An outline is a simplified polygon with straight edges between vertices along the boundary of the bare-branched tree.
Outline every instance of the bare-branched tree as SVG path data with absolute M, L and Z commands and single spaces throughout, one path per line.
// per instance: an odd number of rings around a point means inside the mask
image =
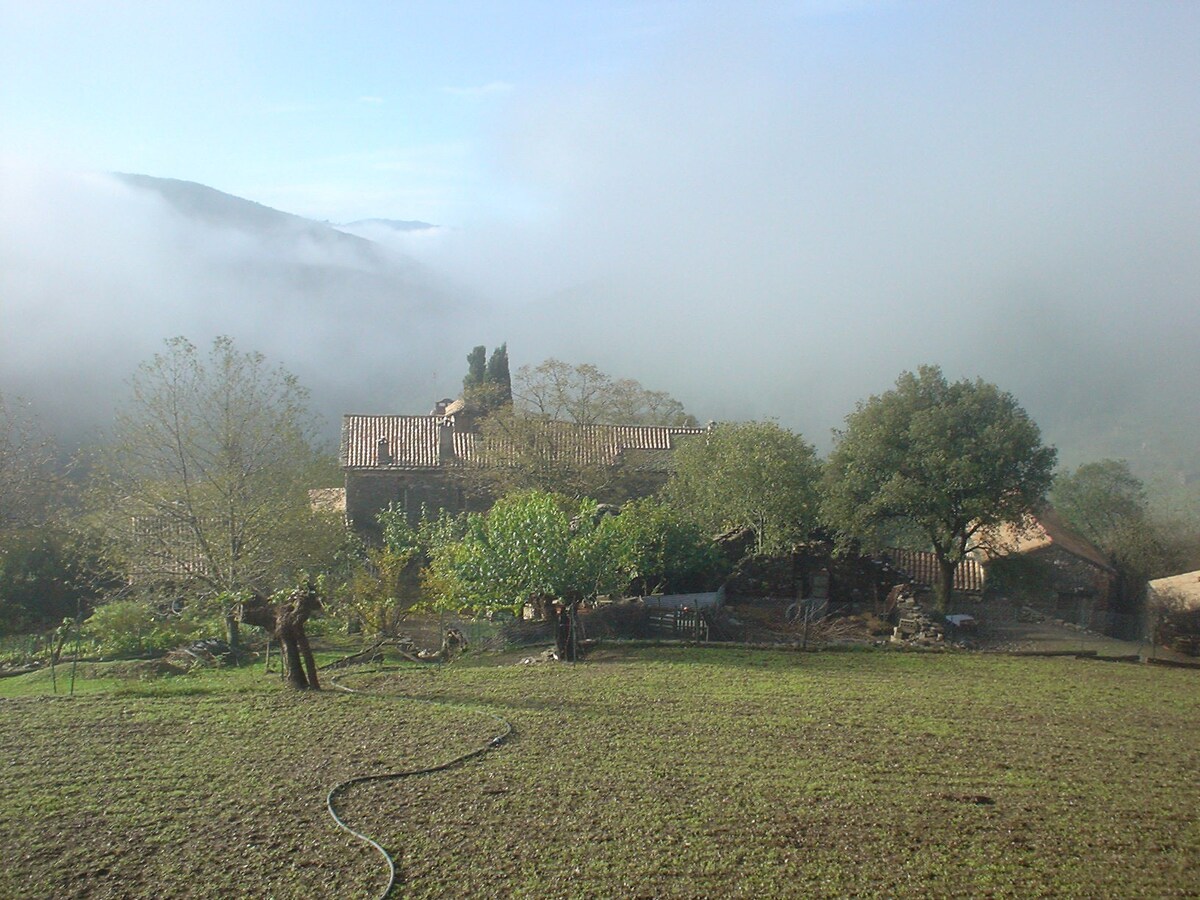
M 316 569 L 330 545 L 338 540 L 339 523 L 310 509 L 307 490 L 321 475 L 322 459 L 314 447 L 314 422 L 307 409 L 308 392 L 284 369 L 270 367 L 260 353 L 239 351 L 230 338 L 219 337 L 206 356 L 185 338 L 170 339 L 165 351 L 141 366 L 132 381 L 133 399 L 118 418 L 115 439 L 98 464 L 97 493 L 111 537 L 122 547 L 133 574 L 150 579 L 193 580 L 216 594 L 231 598 L 248 591 L 266 593 L 293 579 L 298 571 Z M 224 608 L 231 642 L 237 639 L 235 611 L 231 602 Z
M 55 494 L 56 476 L 54 466 L 56 454 L 54 444 L 43 432 L 29 406 L 18 398 L 7 398 L 0 392 L 0 531 L 43 524 L 49 516 Z

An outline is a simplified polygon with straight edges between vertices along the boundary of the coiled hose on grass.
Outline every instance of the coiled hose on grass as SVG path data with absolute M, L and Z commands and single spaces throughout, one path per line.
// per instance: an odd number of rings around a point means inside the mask
M 470 711 L 494 718 L 501 726 L 501 732 L 482 744 L 444 762 L 430 766 L 398 771 L 357 776 L 335 784 L 327 793 L 327 810 L 337 826 L 357 839 L 371 846 L 383 857 L 388 869 L 388 879 L 385 887 L 379 897 L 384 900 L 391 894 L 396 882 L 396 869 L 394 860 L 385 848 L 375 840 L 347 825 L 339 815 L 336 808 L 336 799 L 353 785 L 392 780 L 441 771 L 451 768 L 500 746 L 514 730 L 510 722 L 498 715 L 489 711 L 472 707 Z M 336 678 L 329 678 L 329 684 L 339 690 L 348 693 L 367 696 L 364 692 L 340 684 Z M 412 702 L 436 704 L 440 701 L 403 698 Z M 355 674 L 371 674 L 386 671 L 382 668 L 362 671 Z

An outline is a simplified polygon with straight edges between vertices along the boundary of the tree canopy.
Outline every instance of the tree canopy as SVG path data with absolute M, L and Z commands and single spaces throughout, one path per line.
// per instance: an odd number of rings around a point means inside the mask
M 484 414 L 507 406 L 512 400 L 512 386 L 506 343 L 494 349 L 490 359 L 486 355 L 486 346 L 477 345 L 467 357 L 468 371 L 463 381 L 463 399 L 478 412 Z
M 633 379 L 614 379 L 594 365 L 586 363 L 573 365 L 551 358 L 534 367 L 527 365 L 518 370 L 513 386 L 513 397 L 522 411 L 534 417 L 583 425 L 604 424 L 694 426 L 696 419 L 687 413 L 682 404 L 665 392 L 649 390 Z
M 1155 519 L 1151 514 L 1144 485 L 1132 472 L 1127 461 L 1107 459 L 1080 465 L 1075 470 L 1060 473 L 1056 476 L 1050 494 L 1051 503 L 1065 521 L 1104 552 L 1121 573 L 1123 591 L 1139 590 L 1146 579 L 1173 574 L 1187 565 L 1186 538 L 1176 537 L 1176 530 Z
M 460 536 L 446 528 L 430 547 L 431 562 L 427 581 L 442 608 L 468 608 L 476 612 L 505 610 L 519 616 L 526 601 L 535 597 L 558 597 L 573 602 L 614 588 L 619 577 L 606 539 L 595 518 L 595 501 L 576 502 L 542 491 L 530 491 L 503 496 L 487 514 L 467 514 Z
M 134 571 L 148 577 L 195 581 L 219 592 L 268 591 L 290 582 L 298 570 L 318 567 L 342 541 L 341 525 L 310 509 L 307 491 L 325 476 L 325 462 L 315 448 L 306 391 L 286 370 L 269 366 L 261 353 L 239 351 L 230 338 L 218 337 L 206 355 L 183 337 L 167 341 L 166 349 L 141 366 L 132 379 L 132 399 L 118 417 L 114 441 L 100 457 L 95 488 L 98 514 Z
M 671 503 L 712 533 L 733 528 L 749 527 L 755 530 L 757 551 L 766 553 L 784 550 L 807 536 L 817 523 L 821 469 L 814 447 L 802 437 L 771 421 L 715 425 L 704 434 L 682 441 L 673 456 L 673 470 L 664 494 Z
M 1055 477 L 1050 497 L 1055 510 L 1076 530 L 1102 548 L 1111 544 L 1117 535 L 1131 526 L 1137 527 L 1143 524 L 1148 514 L 1148 505 L 1144 485 L 1133 474 L 1126 461 L 1107 459 L 1081 465 L 1073 471 L 1061 473 Z
M 401 521 L 392 535 L 399 549 L 421 545 L 430 560 L 426 582 L 440 607 L 458 610 L 465 607 L 477 613 L 502 610 L 518 615 L 526 602 L 558 598 L 570 603 L 634 587 L 644 591 L 664 588 L 693 589 L 706 583 L 721 564 L 715 546 L 691 524 L 659 501 L 648 499 L 627 504 L 617 515 L 601 509 L 593 499 L 577 500 L 537 490 L 511 494 L 499 500 L 487 514 L 472 513 L 455 519 L 446 516 L 424 522 L 415 532 Z
M 974 539 L 987 527 L 1020 520 L 1043 501 L 1051 482 L 1056 452 L 1042 444 L 1040 431 L 1013 396 L 980 379 L 948 382 L 939 367 L 922 365 L 916 373 L 903 372 L 894 389 L 863 402 L 846 418 L 846 428 L 836 435 L 836 446 L 828 461 L 823 512 L 828 521 L 845 535 L 870 541 L 877 527 L 901 519 L 920 529 L 939 562 L 938 598 L 943 607 L 950 598 L 956 566 L 974 546 Z

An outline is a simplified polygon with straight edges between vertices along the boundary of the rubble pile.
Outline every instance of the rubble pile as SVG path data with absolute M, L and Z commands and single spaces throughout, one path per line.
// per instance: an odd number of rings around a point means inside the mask
M 891 643 L 928 644 L 942 644 L 945 640 L 945 628 L 940 616 L 933 617 L 926 613 L 918 601 L 916 592 L 911 585 L 897 585 L 888 596 L 887 605 L 890 612 L 894 613 L 897 622 L 891 638 Z

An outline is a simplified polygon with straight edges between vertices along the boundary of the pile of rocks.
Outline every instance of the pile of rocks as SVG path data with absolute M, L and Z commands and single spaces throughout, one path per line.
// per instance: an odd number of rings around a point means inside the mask
M 939 644 L 945 641 L 945 628 L 940 616 L 935 618 L 926 613 L 919 603 L 915 592 L 910 585 L 901 585 L 894 588 L 888 604 L 895 611 L 898 623 L 895 627 L 891 639 L 892 643 Z

